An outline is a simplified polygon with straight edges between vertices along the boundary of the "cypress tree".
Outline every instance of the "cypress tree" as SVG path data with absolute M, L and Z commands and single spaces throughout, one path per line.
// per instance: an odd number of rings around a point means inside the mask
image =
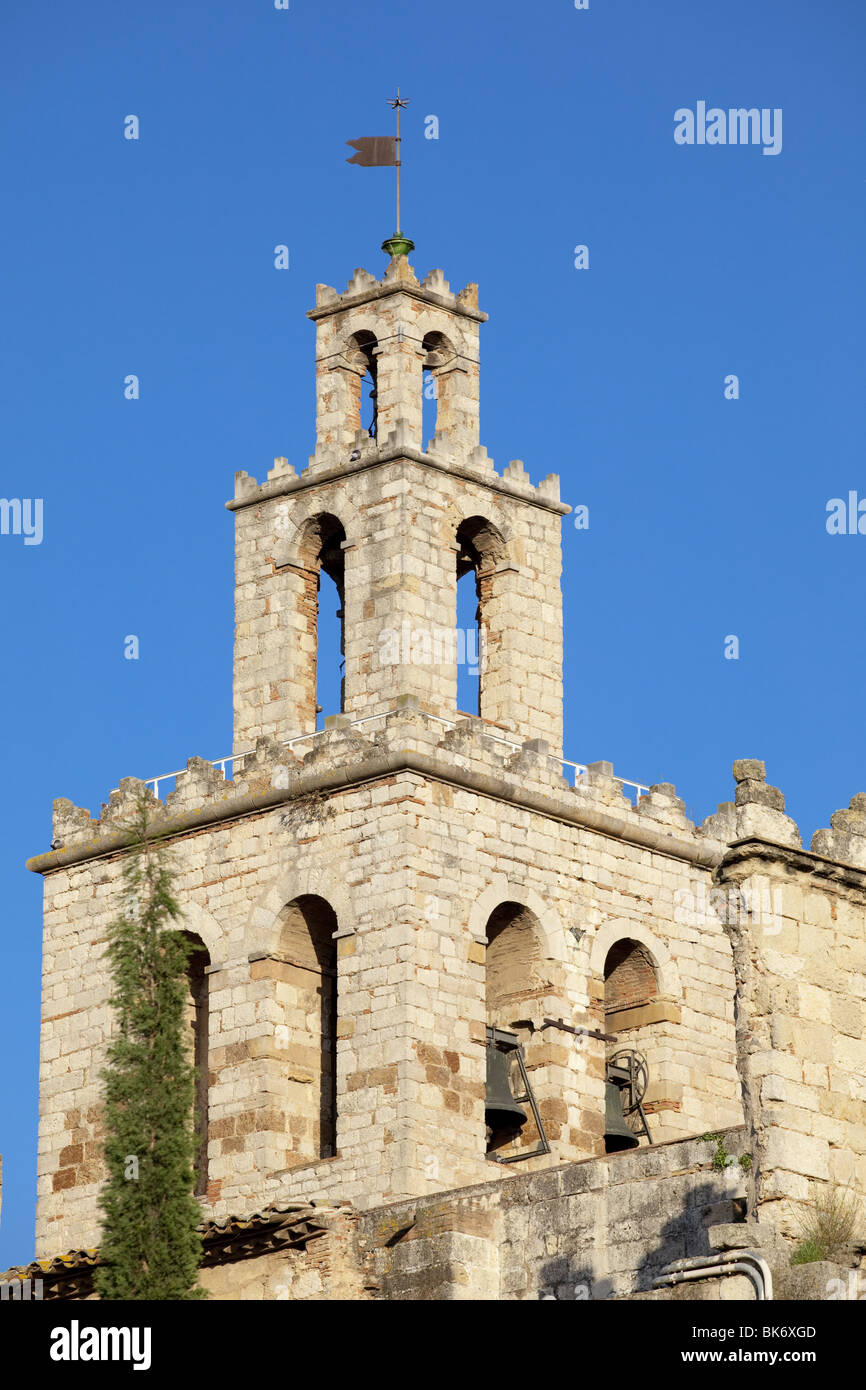
M 196 1284 L 203 1246 L 197 1229 L 203 1214 L 194 1196 L 194 1160 L 197 1149 L 193 1118 L 196 1073 L 185 1047 L 188 943 L 174 925 L 183 915 L 173 893 L 173 875 L 149 828 L 147 803 L 143 794 L 136 811 L 135 841 L 124 868 L 124 903 L 120 914 L 108 929 L 108 953 L 114 985 L 112 1000 L 119 1029 L 108 1047 L 108 1065 L 101 1074 L 105 1084 L 105 1156 L 109 1176 L 100 1198 L 104 1219 L 95 1287 L 101 1298 L 115 1300 L 189 1300 L 207 1296 Z

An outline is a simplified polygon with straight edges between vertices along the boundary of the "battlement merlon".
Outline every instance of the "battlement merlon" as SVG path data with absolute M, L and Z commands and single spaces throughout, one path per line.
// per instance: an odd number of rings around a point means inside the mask
M 420 283 L 406 257 L 392 258 L 381 281 L 363 268 L 356 268 L 343 295 L 329 285 L 316 284 L 316 307 L 307 312 L 307 317 L 314 321 L 397 294 L 407 295 L 424 303 L 446 308 L 453 313 L 474 321 L 479 324 L 488 321 L 489 316 L 478 308 L 478 285 L 472 281 L 456 294 L 452 291 L 441 269 L 432 269 Z
M 300 494 L 312 488 L 344 480 L 351 475 L 365 472 L 375 467 L 399 461 L 419 464 L 470 482 L 482 483 L 496 493 L 519 500 L 561 516 L 569 515 L 573 508 L 560 500 L 560 477 L 556 474 L 548 474 L 536 485 L 532 484 L 521 460 L 512 460 L 500 475 L 483 446 L 477 446 L 462 464 L 434 453 L 435 438 L 426 453 L 404 442 L 405 432 L 398 429 L 379 445 L 365 436 L 358 443 L 358 458 L 348 459 L 335 453 L 312 455 L 309 467 L 297 473 L 284 457 L 275 458 L 273 467 L 261 483 L 244 469 L 235 472 L 235 496 L 224 503 L 227 510 L 235 511 L 280 497 Z
M 755 855 L 787 865 L 805 866 L 817 877 L 861 885 L 864 876 L 856 860 L 845 862 L 801 849 L 796 827 L 779 812 L 780 791 L 766 786 L 764 765 L 756 760 L 738 760 L 734 765 L 739 804 L 725 803 L 698 828 L 685 816 L 685 807 L 672 784 L 630 785 L 641 794 L 633 804 L 623 794 L 624 784 L 607 761 L 581 766 L 553 757 L 545 740 L 511 741 L 496 727 L 468 715 L 443 732 L 442 721 L 424 711 L 414 696 L 400 696 L 389 714 L 355 724 L 345 715 L 330 716 L 325 729 L 287 746 L 265 736 L 235 760 L 235 781 L 225 779 L 221 770 L 197 756 L 190 759 L 163 803 L 137 778 L 124 778 L 96 820 L 65 798 L 55 800 L 53 828 L 56 849 L 28 860 L 28 868 L 40 873 L 126 848 L 136 838 L 129 829 L 141 793 L 146 789 L 154 826 L 167 837 L 260 812 L 311 792 L 341 792 L 361 781 L 409 770 L 499 797 L 533 810 L 710 869 L 734 866 Z M 770 809 L 770 821 L 756 824 L 752 814 Z M 568 767 L 578 772 L 570 785 L 564 775 Z

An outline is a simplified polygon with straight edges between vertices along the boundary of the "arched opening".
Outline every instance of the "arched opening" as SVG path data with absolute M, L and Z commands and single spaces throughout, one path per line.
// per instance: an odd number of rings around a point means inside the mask
M 647 947 L 628 937 L 615 942 L 608 952 L 604 968 L 604 999 L 606 1031 L 616 1031 L 628 1026 L 629 1011 L 636 1011 L 659 1000 L 659 988 L 655 962 Z
M 459 711 L 484 716 L 485 671 L 488 665 L 490 638 L 490 619 L 489 604 L 493 594 L 493 581 L 496 568 L 504 554 L 504 543 L 500 534 L 484 517 L 471 517 L 462 522 L 456 532 L 457 560 L 457 702 Z
M 345 531 L 340 521 L 331 514 L 322 514 L 308 521 L 301 544 L 305 572 L 309 577 L 309 589 L 306 598 L 308 629 L 312 629 L 316 700 L 316 729 L 322 728 L 325 714 L 343 712 L 345 693 L 344 553 Z
M 426 450 L 435 436 L 437 427 L 438 407 L 437 382 L 433 374 L 425 369 L 422 379 L 422 448 Z
M 336 1153 L 337 1104 L 336 1081 L 337 958 L 334 934 L 337 929 L 336 915 L 326 900 L 314 895 L 301 895 L 285 906 L 280 915 L 279 953 L 282 964 L 276 995 L 284 1011 L 287 1058 L 289 1153 L 296 1159 L 328 1158 Z
M 652 1143 L 647 1113 L 651 1107 L 646 1094 L 651 1081 L 655 1049 L 652 1044 L 656 1010 L 660 993 L 656 960 L 646 945 L 631 938 L 621 938 L 608 949 L 604 966 L 604 1032 L 617 1040 L 607 1043 L 605 1130 L 606 1150 L 612 1152 L 635 1145 L 643 1134 Z
M 345 356 L 358 375 L 355 400 L 353 405 L 354 425 L 353 433 L 365 429 L 370 438 L 376 438 L 378 423 L 378 386 L 377 363 L 378 342 L 373 332 L 362 330 L 352 336 L 347 342 Z
M 511 1033 L 524 1048 L 530 1035 L 525 1025 L 528 1002 L 541 992 L 539 973 L 540 950 L 534 914 L 522 904 L 504 901 L 491 913 L 487 926 L 485 997 L 487 1028 Z M 540 1137 L 532 1121 L 530 1105 L 515 1099 L 523 1095 L 523 1087 L 516 1052 L 502 1054 L 491 1048 L 489 1034 L 486 1107 L 488 1153 L 518 1152 L 535 1145 Z M 525 1056 L 526 1069 L 531 1071 L 532 1059 Z
M 537 966 L 540 956 L 534 914 L 522 904 L 506 902 L 495 908 L 487 922 L 486 979 L 486 1020 L 489 1027 L 510 1028 L 523 1017 L 525 1003 L 538 991 Z
M 203 1195 L 207 1191 L 209 1056 L 209 1012 L 208 991 L 210 956 L 201 938 L 184 931 L 182 936 L 189 946 L 186 973 L 187 992 L 185 1004 L 187 1057 L 196 1070 L 195 1093 L 193 1115 L 197 1144 L 194 1166 L 196 1195 Z
M 431 442 L 441 421 L 445 422 L 446 414 L 445 404 L 440 412 L 440 396 L 447 391 L 447 378 L 440 378 L 440 371 L 454 361 L 456 354 L 450 342 L 441 332 L 434 331 L 426 334 L 422 341 L 423 358 L 422 363 L 423 394 L 422 399 L 422 441 Z
M 477 578 L 474 570 L 468 569 L 460 576 L 458 564 L 457 597 L 457 630 L 456 651 L 457 673 L 457 707 L 460 712 L 479 717 L 481 710 L 481 665 L 480 610 Z

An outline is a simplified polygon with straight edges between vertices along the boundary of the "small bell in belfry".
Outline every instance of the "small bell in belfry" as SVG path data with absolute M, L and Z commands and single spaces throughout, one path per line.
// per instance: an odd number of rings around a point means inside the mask
M 507 1054 L 499 1049 L 495 1042 L 488 1041 L 486 1051 L 487 1066 L 486 1085 L 485 1116 L 486 1122 L 493 1132 L 520 1129 L 527 1121 L 526 1112 L 514 1099 L 509 1080 L 509 1064 Z
M 607 1153 L 616 1152 L 631 1149 L 638 1146 L 639 1140 L 626 1122 L 623 1112 L 621 1091 L 618 1085 L 608 1079 L 606 1086 L 605 1148 Z

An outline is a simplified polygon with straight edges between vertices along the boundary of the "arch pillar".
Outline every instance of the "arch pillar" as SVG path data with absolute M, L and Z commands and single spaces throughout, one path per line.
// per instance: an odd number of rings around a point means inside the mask
M 282 740 L 316 730 L 319 572 L 324 567 L 342 590 L 345 527 L 332 508 L 343 499 L 273 497 L 260 508 L 246 508 L 236 513 L 236 573 L 234 682 L 234 754 L 252 751 L 260 735 Z

